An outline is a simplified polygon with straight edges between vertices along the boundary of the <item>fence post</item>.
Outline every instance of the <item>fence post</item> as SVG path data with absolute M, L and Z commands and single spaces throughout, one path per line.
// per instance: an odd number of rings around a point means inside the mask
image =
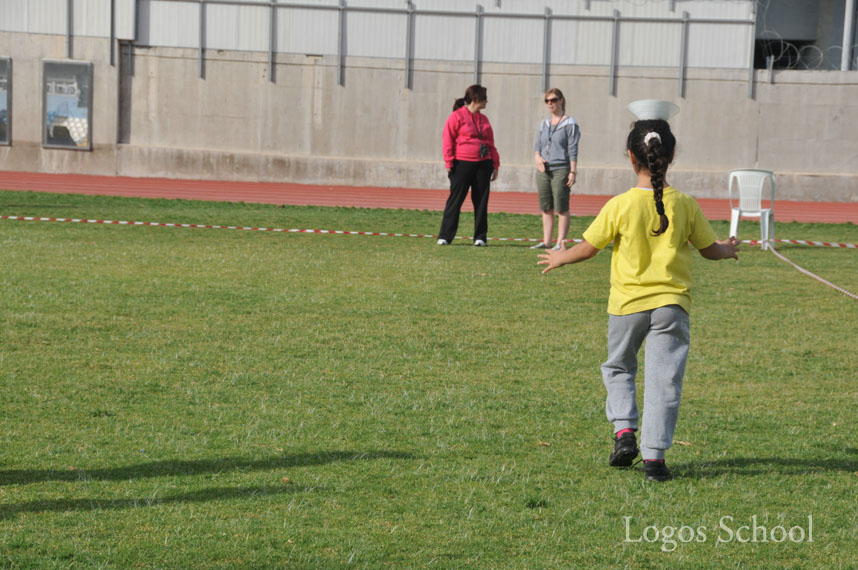
M 140 29 L 139 0 L 134 0 L 133 5 L 134 23 L 133 39 L 127 43 L 128 60 L 127 63 L 128 75 L 134 77 L 134 46 L 140 35 L 139 27 Z
M 413 30 L 414 6 L 411 0 L 407 0 L 407 15 L 406 38 L 405 63 L 405 78 L 404 83 L 405 89 L 410 90 L 411 88 L 411 75 L 412 71 L 411 67 L 412 59 Z
M 480 64 L 482 45 L 482 31 L 483 9 L 481 5 L 477 4 L 476 9 L 475 32 L 474 63 L 474 77 L 473 84 L 480 84 Z
M 205 54 L 204 56 L 205 48 L 205 29 L 206 9 L 205 4 L 206 0 L 200 0 L 199 21 L 199 54 L 198 69 L 199 77 L 204 79 L 205 75 Z
M 110 65 L 111 67 L 115 66 L 115 21 L 115 0 L 110 0 Z
M 550 47 L 551 17 L 552 13 L 550 8 L 545 7 L 544 24 L 542 75 L 543 92 L 548 90 L 549 76 L 548 72 L 550 57 Z
M 685 76 L 687 64 L 688 37 L 689 21 L 689 13 L 683 11 L 682 24 L 681 42 L 680 51 L 679 71 L 678 98 L 684 98 Z
M 277 34 L 276 29 L 277 9 L 276 4 L 277 0 L 270 0 L 269 27 L 269 70 L 268 74 L 269 82 L 275 83 L 275 70 L 276 34 Z
M 616 76 L 618 64 L 619 27 L 620 21 L 620 11 L 614 8 L 613 15 L 613 27 L 612 36 L 611 57 L 610 80 L 609 89 L 611 97 L 616 95 Z
M 344 85 L 345 45 L 345 36 L 346 30 L 345 26 L 346 10 L 346 5 L 345 0 L 340 0 L 339 5 L 338 37 L 337 66 L 337 83 L 340 87 Z
M 752 5 L 753 15 L 753 24 L 750 28 L 749 36 L 750 35 L 749 41 L 750 45 L 749 50 L 749 65 L 748 88 L 747 94 L 749 99 L 754 99 L 754 81 L 755 71 L 754 67 L 755 45 L 757 22 L 757 9 L 756 4 Z
M 68 59 L 72 59 L 73 53 L 72 42 L 73 44 L 73 20 L 74 16 L 73 11 L 74 0 L 67 0 L 66 7 L 66 56 Z
M 851 70 L 853 45 L 855 35 L 854 32 L 854 24 L 856 16 L 855 5 L 855 0 L 846 0 L 844 16 L 844 24 L 842 44 L 841 64 L 840 71 L 847 71 Z

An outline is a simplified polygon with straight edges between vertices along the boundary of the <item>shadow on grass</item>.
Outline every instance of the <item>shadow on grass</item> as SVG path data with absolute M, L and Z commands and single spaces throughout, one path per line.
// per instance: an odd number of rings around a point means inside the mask
M 198 503 L 236 499 L 244 499 L 291 494 L 298 494 L 311 490 L 319 490 L 318 487 L 307 487 L 290 484 L 284 484 L 277 486 L 234 487 L 217 487 L 162 497 L 152 496 L 140 498 L 98 499 L 89 498 L 41 500 L 25 502 L 17 504 L 0 504 L 0 520 L 10 518 L 23 513 L 61 512 L 114 510 L 144 508 L 183 503 Z
M 734 458 L 696 463 L 677 464 L 673 470 L 677 476 L 686 477 L 707 478 L 725 475 L 743 475 L 747 476 L 760 475 L 803 475 L 815 473 L 826 473 L 835 471 L 854 472 L 858 471 L 858 459 L 849 458 L 835 459 L 804 459 L 769 457 L 738 457 Z M 858 451 L 850 448 L 846 451 L 852 453 Z
M 371 451 L 367 452 L 345 451 L 323 451 L 325 452 L 293 454 L 256 459 L 241 457 L 229 457 L 213 459 L 189 460 L 170 460 L 145 463 L 120 467 L 96 469 L 72 468 L 65 470 L 0 470 L 0 485 L 25 484 L 49 481 L 77 481 L 98 480 L 117 481 L 169 476 L 182 476 L 235 471 L 259 471 L 307 466 L 313 466 L 350 461 L 361 461 L 381 459 L 414 459 L 412 454 L 394 451 Z

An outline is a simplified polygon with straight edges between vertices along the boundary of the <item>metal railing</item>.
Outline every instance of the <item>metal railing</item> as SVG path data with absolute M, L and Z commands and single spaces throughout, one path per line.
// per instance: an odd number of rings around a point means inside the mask
M 621 23 L 657 23 L 681 26 L 680 54 L 677 75 L 677 90 L 679 98 L 684 97 L 685 87 L 689 30 L 692 26 L 701 24 L 716 25 L 747 26 L 749 35 L 748 72 L 748 96 L 753 98 L 754 64 L 754 36 L 756 24 L 756 15 L 751 19 L 731 19 L 691 18 L 688 12 L 683 12 L 681 17 L 625 17 L 616 9 L 611 16 L 554 14 L 547 6 L 543 13 L 499 13 L 487 12 L 477 3 L 474 12 L 419 9 L 409 0 L 404 8 L 350 6 L 343 0 L 336 5 L 307 4 L 298 2 L 217 0 L 157 0 L 163 2 L 199 4 L 199 18 L 198 71 L 201 78 L 205 78 L 206 24 L 206 5 L 221 5 L 268 8 L 268 73 L 269 81 L 275 82 L 277 11 L 297 9 L 338 12 L 337 73 L 337 85 L 344 85 L 346 49 L 344 39 L 347 13 L 371 13 L 403 16 L 406 20 L 404 67 L 404 88 L 412 88 L 414 21 L 417 16 L 443 16 L 457 18 L 474 18 L 474 38 L 473 83 L 480 83 L 483 43 L 483 23 L 487 19 L 543 20 L 541 75 L 543 89 L 548 89 L 551 60 L 550 52 L 552 24 L 559 21 L 592 22 L 611 23 L 612 29 L 609 80 L 609 92 L 612 97 L 616 94 L 616 80 L 619 67 L 619 40 Z M 111 0 L 111 12 L 115 8 Z M 73 1 L 69 0 L 69 11 Z

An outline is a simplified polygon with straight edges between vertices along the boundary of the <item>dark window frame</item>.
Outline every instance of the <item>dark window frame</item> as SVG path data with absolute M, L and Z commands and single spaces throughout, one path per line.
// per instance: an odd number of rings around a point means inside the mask
M 6 106 L 0 110 L 0 123 L 3 123 L 0 127 L 0 146 L 11 146 L 12 142 L 12 82 L 13 78 L 12 69 L 12 59 L 9 57 L 0 57 L 0 63 L 4 64 L 5 68 L 5 80 Z
M 41 111 L 42 135 L 41 139 L 43 148 L 86 151 L 92 151 L 94 66 L 92 62 L 88 61 L 43 59 L 41 89 L 42 104 Z M 51 95 L 66 97 L 78 95 L 73 108 L 68 105 L 73 101 L 66 101 L 58 107 L 48 109 L 49 87 L 49 80 L 54 91 Z M 82 142 L 75 140 L 76 126 L 81 117 L 76 116 L 80 109 L 86 109 L 86 136 Z M 57 68 L 65 65 L 70 69 L 60 76 L 48 76 L 52 68 Z M 64 116 L 54 111 L 54 115 L 49 121 L 49 115 L 56 109 L 65 109 L 68 114 Z M 57 118 L 65 119 L 64 123 L 57 122 Z M 83 85 L 77 80 L 84 76 Z M 79 68 L 77 72 L 71 72 L 75 68 Z M 57 131 L 57 129 L 62 127 L 63 131 Z

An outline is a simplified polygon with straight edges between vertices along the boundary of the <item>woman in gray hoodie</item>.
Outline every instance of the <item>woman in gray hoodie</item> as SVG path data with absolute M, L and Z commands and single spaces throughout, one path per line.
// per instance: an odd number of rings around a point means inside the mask
M 558 237 L 553 249 L 558 250 L 564 247 L 570 224 L 569 202 L 571 186 L 575 184 L 577 173 L 577 160 L 580 129 L 574 118 L 565 113 L 565 99 L 560 89 L 552 88 L 545 93 L 545 104 L 551 114 L 541 122 L 534 145 L 535 159 L 537 170 L 537 186 L 543 225 L 543 241 L 531 248 L 542 249 L 551 247 L 555 213 L 558 217 Z

